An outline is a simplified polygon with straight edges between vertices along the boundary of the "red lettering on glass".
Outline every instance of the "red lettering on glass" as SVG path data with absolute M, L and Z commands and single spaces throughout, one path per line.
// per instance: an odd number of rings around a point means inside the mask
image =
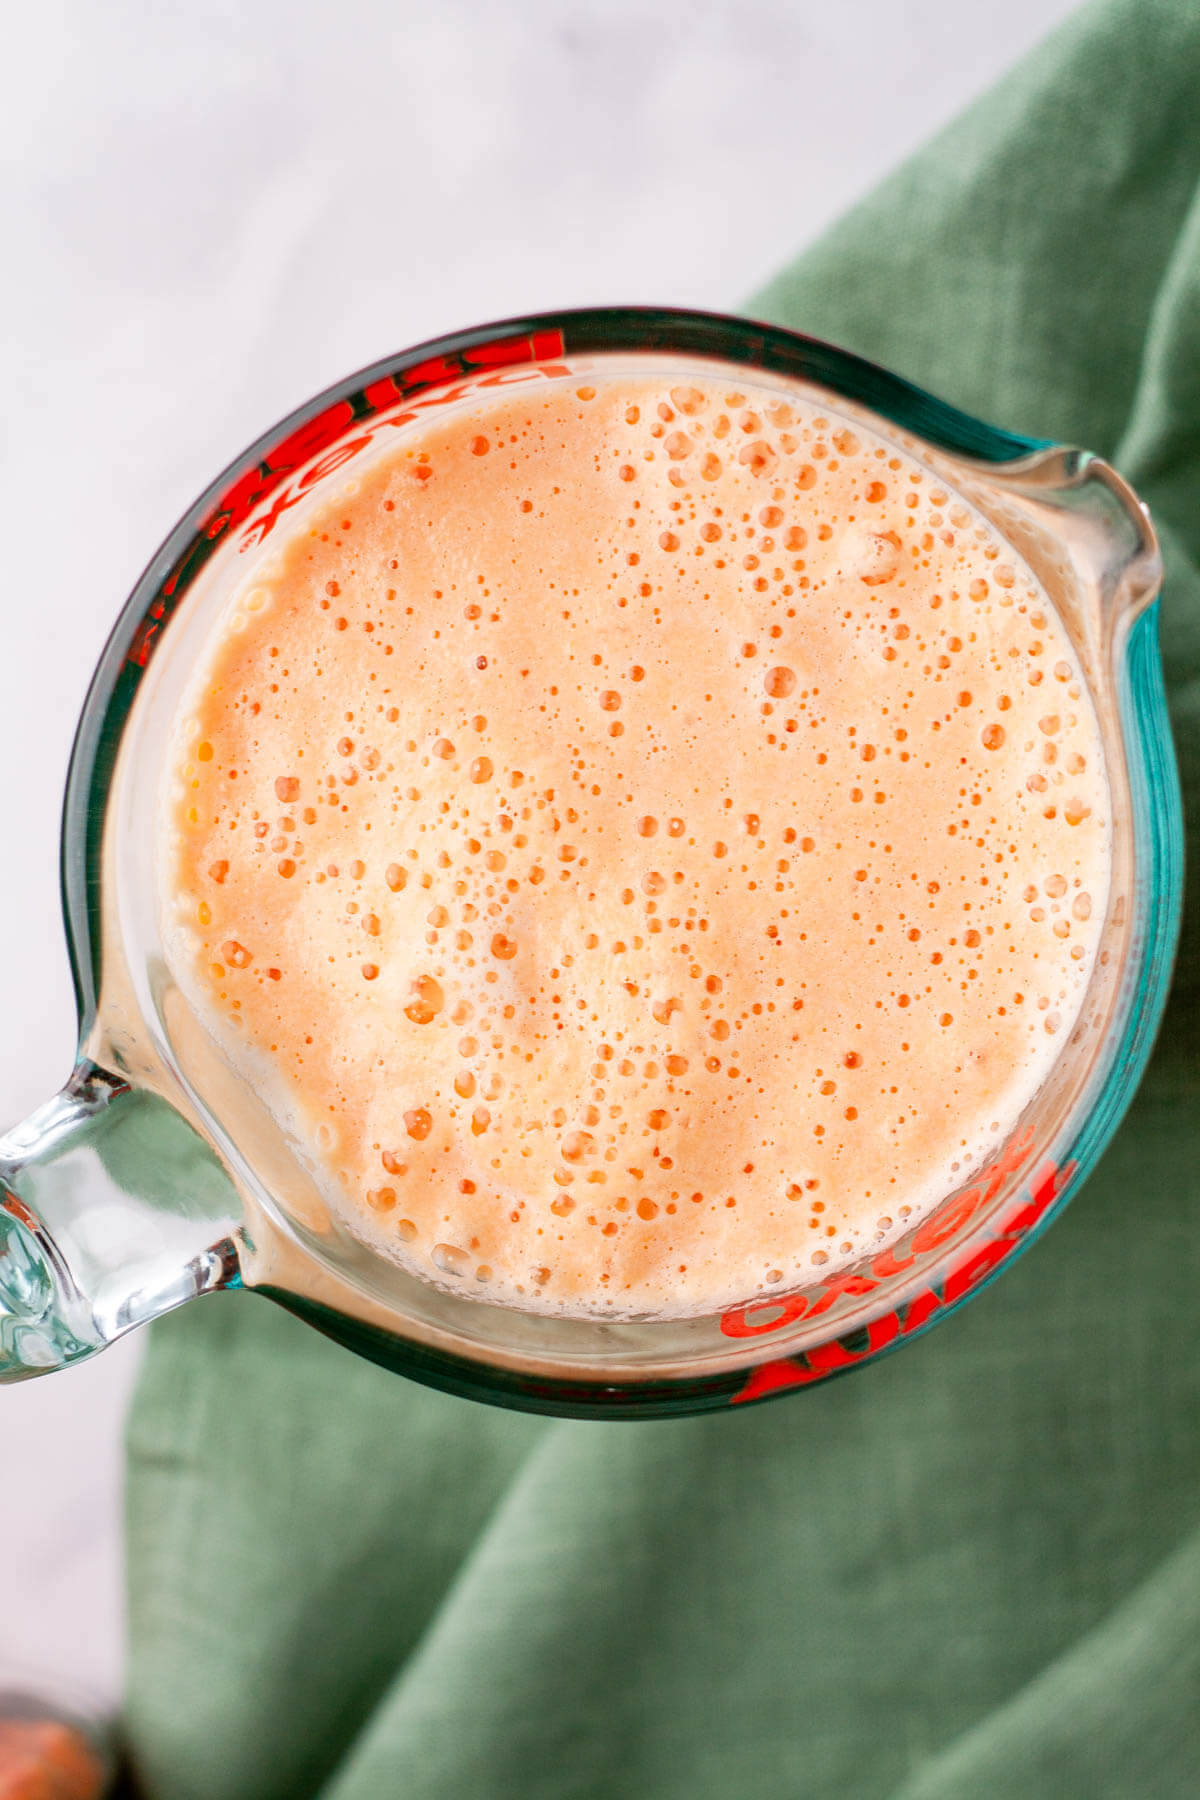
M 904 1313 L 903 1332 L 908 1335 L 921 1329 L 942 1305 L 941 1297 L 932 1289 L 926 1289 L 915 1297 L 908 1305 Z
M 1006 1239 L 994 1239 L 973 1253 L 949 1272 L 944 1285 L 943 1300 L 947 1307 L 953 1306 L 971 1290 L 1002 1265 L 1012 1252 L 1014 1243 Z
M 373 411 L 382 411 L 402 397 L 394 378 L 389 375 L 370 383 L 363 391 L 363 397 L 368 407 Z
M 750 1374 L 744 1386 L 731 1398 L 731 1404 L 745 1403 L 784 1390 L 822 1380 L 842 1369 L 851 1367 L 876 1355 L 900 1335 L 901 1327 L 898 1315 L 893 1312 L 873 1321 L 866 1334 L 866 1341 L 860 1344 L 844 1340 L 836 1340 L 811 1350 L 802 1358 L 783 1359 L 764 1364 Z
M 887 1278 L 898 1274 L 912 1266 L 916 1255 L 911 1255 L 902 1260 L 898 1260 L 891 1246 L 879 1254 L 874 1260 L 871 1266 L 871 1273 L 878 1278 Z
M 397 430 L 415 420 L 422 410 L 447 406 L 476 392 L 479 385 L 475 380 L 458 383 L 450 388 L 440 388 L 436 391 L 423 397 L 415 398 L 404 396 L 407 403 L 403 411 L 391 417 L 380 419 L 378 423 Z
M 188 544 L 183 554 L 162 586 L 161 593 L 166 600 L 172 599 L 180 583 L 184 581 L 190 566 L 197 559 L 203 560 L 204 544 L 204 534 L 197 534 Z
M 806 1297 L 798 1294 L 760 1301 L 728 1311 L 721 1317 L 720 1328 L 725 1335 L 740 1338 L 754 1336 L 781 1329 L 803 1317 L 814 1318 L 827 1311 L 842 1294 L 859 1295 L 874 1291 L 878 1282 L 858 1274 L 848 1273 L 832 1277 L 821 1295 L 810 1308 Z M 766 1319 L 760 1316 L 765 1313 L 777 1315 Z
M 954 1196 L 916 1230 L 910 1244 L 911 1254 L 903 1258 L 897 1255 L 895 1247 L 888 1247 L 875 1258 L 871 1266 L 872 1275 L 885 1279 L 895 1276 L 912 1266 L 917 1256 L 935 1249 L 955 1235 L 979 1208 L 994 1197 L 1008 1176 L 1020 1169 L 1027 1157 L 1033 1138 L 1032 1130 L 1028 1129 L 1007 1144 L 995 1162 L 984 1168 L 975 1184 Z
M 529 337 L 511 337 L 493 340 L 473 347 L 464 352 L 463 361 L 468 367 L 495 366 L 541 361 L 563 356 L 564 350 L 562 330 L 552 329 L 536 333 Z
M 420 409 L 445 406 L 473 391 L 474 384 L 466 384 L 457 388 L 439 391 L 424 398 L 412 400 L 400 413 L 379 421 L 380 424 L 395 429 L 403 428 L 419 416 Z
M 417 388 L 428 386 L 451 380 L 461 375 L 463 366 L 461 361 L 440 356 L 400 371 L 397 379 L 405 394 Z
M 738 1404 L 758 1399 L 770 1394 L 810 1383 L 817 1377 L 801 1363 L 793 1360 L 780 1360 L 761 1365 L 751 1373 L 742 1389 L 732 1396 L 729 1404 Z
M 127 661 L 143 669 L 148 663 L 153 640 L 159 629 L 158 621 L 147 618 L 139 624 L 127 653 Z
M 565 352 L 564 338 L 561 329 L 553 328 L 534 333 L 531 341 L 534 360 L 540 361 L 563 356 Z
M 300 479 L 299 486 L 301 490 L 306 490 L 337 470 L 372 442 L 372 434 L 368 433 L 360 437 L 338 445 L 309 469 Z
M 222 496 L 202 529 L 210 539 L 245 520 L 257 504 L 273 492 L 285 475 L 301 466 L 334 442 L 353 421 L 354 413 L 349 401 L 339 401 L 299 427 L 271 451 L 267 461 L 244 472 Z
M 1029 1200 L 1010 1216 L 1001 1229 L 1004 1236 L 1011 1238 L 1023 1235 L 1038 1222 L 1048 1209 L 1066 1189 L 1077 1171 L 1077 1164 L 1071 1161 L 1060 1168 L 1051 1162 L 1044 1165 L 1029 1190 Z
M 998 1235 L 972 1249 L 949 1271 L 942 1294 L 930 1287 L 921 1292 L 900 1312 L 887 1313 L 867 1326 L 864 1342 L 856 1336 L 816 1346 L 800 1357 L 774 1360 L 753 1370 L 730 1404 L 752 1401 L 783 1390 L 812 1383 L 871 1358 L 897 1338 L 920 1332 L 941 1309 L 953 1307 L 1005 1263 L 1015 1250 L 1017 1241 L 1059 1200 L 1076 1173 L 1077 1165 L 1046 1163 L 1030 1185 L 1028 1201 L 1010 1216 Z M 818 1301 L 808 1310 L 803 1296 L 795 1295 L 726 1312 L 721 1321 L 721 1330 L 732 1337 L 750 1337 L 777 1330 L 804 1316 L 810 1320 L 829 1308 L 840 1295 L 872 1292 L 878 1283 L 855 1274 L 831 1277 Z M 979 1183 L 956 1197 L 942 1214 L 927 1223 L 914 1237 L 914 1249 L 933 1249 L 963 1226 L 1026 1156 L 1030 1142 L 1028 1134 L 1008 1148 L 997 1164 L 985 1171 Z M 886 1250 L 871 1266 L 877 1276 L 900 1272 L 915 1259 L 899 1262 Z
M 240 547 L 243 551 L 257 543 L 261 544 L 271 532 L 283 512 L 296 506 L 307 490 L 334 472 L 355 456 L 372 441 L 372 434 L 368 433 L 333 448 L 303 475 L 298 484 L 299 491 L 294 493 L 289 486 L 276 495 L 269 511 L 251 522 L 242 534 Z
M 424 400 L 419 399 L 386 423 L 396 429 L 417 416 L 417 408 L 446 405 L 477 390 L 571 373 L 563 364 L 550 364 L 534 370 L 517 367 L 563 353 L 560 331 L 490 341 L 456 356 L 434 357 L 394 376 L 382 377 L 368 385 L 361 397 L 370 411 L 377 412 L 429 387 L 439 390 Z M 336 442 L 356 416 L 349 401 L 338 402 L 300 428 L 270 453 L 267 463 L 244 473 L 223 496 L 204 528 L 210 539 L 247 519 L 256 506 L 274 492 L 282 478 L 330 445 L 329 454 L 307 471 L 299 484 L 304 492 L 337 469 L 371 442 L 371 433 L 342 444 Z M 297 503 L 297 497 L 285 492 L 262 518 L 250 522 L 242 536 L 241 549 L 264 542 L 283 512 Z M 475 368 L 499 370 L 478 380 L 461 380 Z
M 915 1254 L 923 1254 L 938 1247 L 952 1237 L 966 1224 L 982 1202 L 984 1194 L 983 1188 L 977 1186 L 963 1190 L 949 1201 L 917 1229 L 912 1240 L 912 1248 Z
M 524 382 L 569 375 L 570 371 L 564 366 L 551 365 L 529 370 L 511 369 L 481 379 L 477 384 L 480 389 L 489 389 L 508 386 Z
M 1027 1128 L 1020 1135 L 1012 1139 L 1002 1150 L 997 1160 L 984 1171 L 981 1180 L 985 1185 L 985 1199 L 989 1200 L 995 1196 L 1006 1177 L 1017 1172 L 1025 1162 L 1033 1141 L 1033 1128 Z
M 284 488 L 273 500 L 270 511 L 253 521 L 243 532 L 240 545 L 242 552 L 257 542 L 261 543 L 267 537 L 284 511 L 289 510 L 298 504 L 302 498 L 301 494 L 292 495 L 291 488 Z
M 355 409 L 348 400 L 340 400 L 303 424 L 272 450 L 265 461 L 244 472 L 220 498 L 200 531 L 211 540 L 242 523 L 278 486 L 282 479 L 334 443 L 354 421 Z M 471 390 L 460 378 L 475 368 L 498 368 L 563 356 L 562 331 L 550 330 L 527 337 L 509 337 L 478 345 L 459 356 L 437 356 L 393 376 L 381 377 L 367 385 L 359 402 L 374 413 L 421 389 L 458 381 L 457 393 L 439 395 L 441 404 Z M 288 500 L 264 519 L 254 523 L 242 546 L 268 536 L 281 512 L 296 501 Z M 546 375 L 567 375 L 570 371 L 559 363 L 537 372 Z M 505 376 L 487 376 L 484 385 L 507 385 Z M 304 481 L 306 488 L 322 477 L 313 470 Z M 341 465 L 335 463 L 323 467 L 324 474 Z M 340 461 L 355 453 L 347 447 Z M 388 422 L 401 425 L 405 418 Z M 506 380 L 530 378 L 516 375 Z
M 531 339 L 527 337 L 512 337 L 485 342 L 464 351 L 463 362 L 470 367 L 492 367 L 534 361 L 535 355 Z
M 809 1311 L 808 1318 L 813 1318 L 825 1312 L 843 1295 L 863 1295 L 874 1291 L 879 1284 L 876 1280 L 853 1273 L 832 1276 L 826 1284 L 825 1290 Z
M 796 1321 L 803 1316 L 807 1308 L 807 1299 L 800 1295 L 789 1295 L 776 1300 L 766 1300 L 728 1311 L 720 1319 L 720 1329 L 727 1336 L 738 1338 L 751 1337 L 779 1329 Z M 762 1313 L 777 1315 L 763 1320 Z
M 205 528 L 205 534 L 212 539 L 229 526 L 241 523 L 264 492 L 264 485 L 272 480 L 269 470 L 262 465 L 256 465 L 244 473 L 234 485 L 225 492 Z
M 867 1332 L 867 1343 L 852 1349 L 841 1339 L 815 1347 L 806 1353 L 807 1363 L 816 1375 L 829 1374 L 838 1369 L 851 1366 L 875 1354 L 900 1334 L 900 1320 L 893 1311 L 872 1322 Z
M 335 403 L 320 414 L 300 426 L 268 454 L 268 466 L 273 474 L 285 474 L 301 466 L 323 449 L 335 442 L 354 421 L 354 411 L 349 401 L 343 400 Z

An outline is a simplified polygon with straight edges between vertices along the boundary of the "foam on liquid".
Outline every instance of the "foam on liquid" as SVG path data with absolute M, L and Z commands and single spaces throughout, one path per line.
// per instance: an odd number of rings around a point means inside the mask
M 1109 884 L 1109 800 L 1096 721 L 1066 634 L 1030 573 L 969 505 L 910 457 L 860 426 L 768 392 L 641 380 L 520 390 L 429 426 L 308 521 L 215 635 L 179 724 L 159 857 L 176 973 L 223 1043 L 293 1122 L 340 1215 L 363 1240 L 433 1281 L 511 1305 L 572 1313 L 703 1313 L 811 1279 L 910 1226 L 1012 1127 L 1069 1034 L 1090 972 Z

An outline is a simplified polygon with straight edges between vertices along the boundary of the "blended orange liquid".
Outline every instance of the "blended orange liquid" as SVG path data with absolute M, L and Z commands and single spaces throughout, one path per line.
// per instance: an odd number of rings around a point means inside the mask
M 1094 960 L 1109 882 L 1109 799 L 1097 724 L 1068 638 L 1031 573 L 976 511 L 908 453 L 834 413 L 769 391 L 638 379 L 524 387 L 427 424 L 306 520 L 214 635 L 179 724 L 164 809 L 162 885 L 176 975 L 224 1047 L 275 1104 L 343 1220 L 374 1248 L 438 1284 L 525 1309 L 609 1315 L 705 1313 L 810 1280 L 907 1229 L 1006 1136 L 1071 1031 Z

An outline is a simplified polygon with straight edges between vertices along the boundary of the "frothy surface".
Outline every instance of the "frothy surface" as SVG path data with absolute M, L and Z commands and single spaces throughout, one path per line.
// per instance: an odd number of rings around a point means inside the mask
M 1108 795 L 1096 723 L 1070 646 L 1040 587 L 973 509 L 893 445 L 846 421 L 767 392 L 640 381 L 528 388 L 427 427 L 296 533 L 215 637 L 179 728 L 161 862 L 177 972 L 225 1045 L 275 1080 L 341 1213 L 360 1236 L 429 1278 L 512 1305 L 577 1312 L 705 1312 L 807 1280 L 899 1231 L 951 1189 L 1034 1095 L 1075 1017 L 1093 959 L 1108 886 Z

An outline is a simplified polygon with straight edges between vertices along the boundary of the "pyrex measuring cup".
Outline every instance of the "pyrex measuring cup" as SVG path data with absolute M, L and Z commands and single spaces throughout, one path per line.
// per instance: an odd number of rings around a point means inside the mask
M 80 1012 L 79 1060 L 64 1091 L 0 1140 L 0 1380 L 35 1376 L 80 1359 L 181 1302 L 220 1288 L 257 1288 L 358 1352 L 448 1391 L 542 1412 L 627 1417 L 678 1413 L 758 1400 L 859 1365 L 932 1325 L 972 1295 L 1048 1225 L 1100 1155 L 1134 1092 L 1164 1005 L 1180 909 L 1183 831 L 1155 637 L 1159 554 L 1146 512 L 1112 469 L 1086 452 L 1017 438 L 965 416 L 883 370 L 817 341 L 731 317 L 624 308 L 541 316 L 456 334 L 388 359 L 320 394 L 257 442 L 190 509 L 151 562 L 115 626 L 85 702 L 68 779 L 61 846 L 64 904 Z M 1049 1078 L 993 1161 L 898 1241 L 805 1287 L 705 1318 L 600 1320 L 529 1314 L 429 1284 L 367 1249 L 329 1209 L 283 1128 L 225 1058 L 172 979 L 161 941 L 153 865 L 157 789 L 173 717 L 200 650 L 254 556 L 334 482 L 364 468 L 435 410 L 467 405 L 499 385 L 542 384 L 606 373 L 750 379 L 875 426 L 971 500 L 1033 568 L 1063 618 L 1097 709 L 1112 795 L 1114 874 L 1100 952 L 1081 1012 Z

